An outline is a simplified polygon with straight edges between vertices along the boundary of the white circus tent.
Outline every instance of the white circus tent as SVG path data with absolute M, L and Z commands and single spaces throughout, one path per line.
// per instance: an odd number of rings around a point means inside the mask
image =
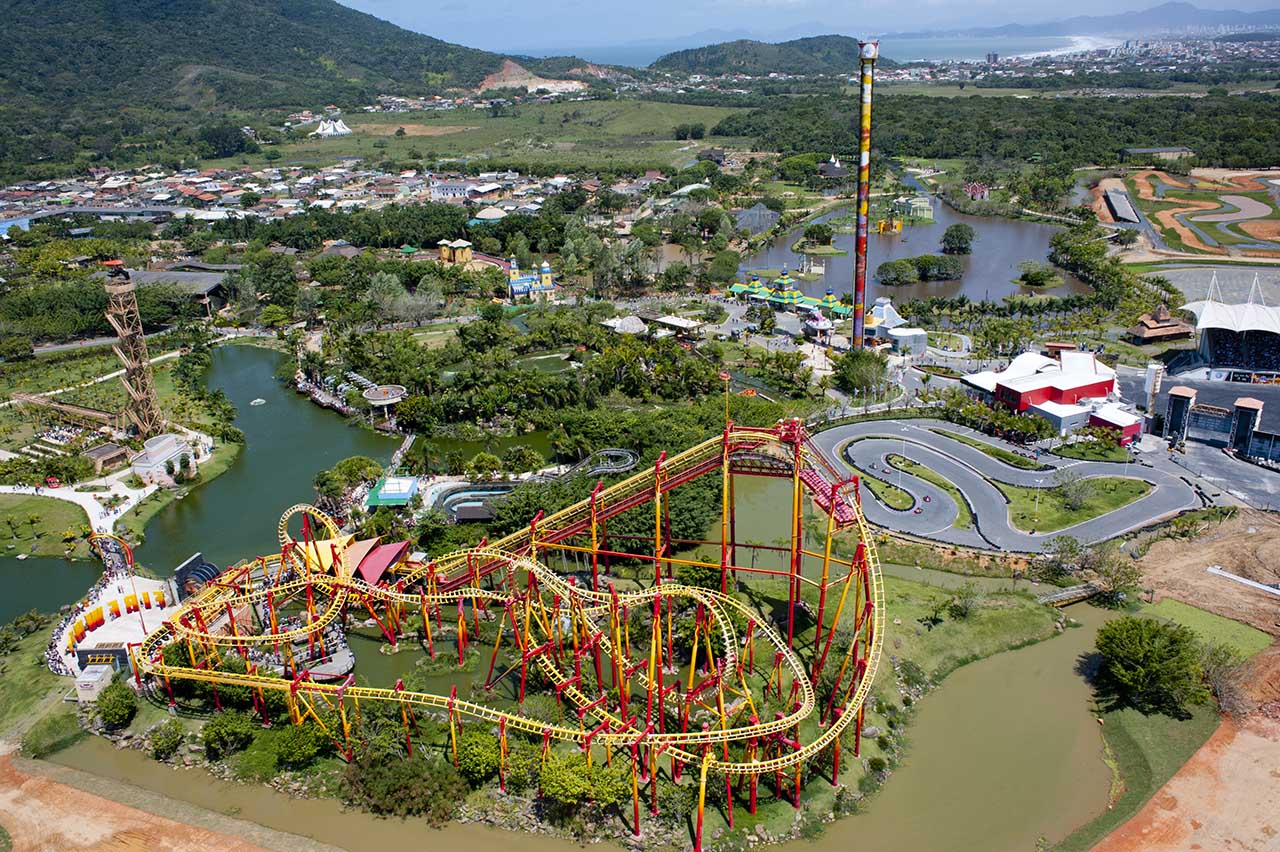
M 321 121 L 319 127 L 309 135 L 325 138 L 349 135 L 353 132 L 345 123 L 341 118 L 334 120 L 330 120 L 326 119 Z

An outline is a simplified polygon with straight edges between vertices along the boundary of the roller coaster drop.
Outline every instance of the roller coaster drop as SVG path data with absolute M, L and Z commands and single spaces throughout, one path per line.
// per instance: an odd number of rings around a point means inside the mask
M 759 778 L 773 775 L 776 795 L 800 807 L 802 764 L 830 754 L 832 784 L 838 784 L 841 736 L 852 726 L 854 754 L 858 754 L 865 705 L 881 653 L 884 613 L 879 563 L 859 505 L 857 479 L 847 479 L 813 446 L 799 422 L 787 420 L 768 430 L 727 426 L 724 433 L 606 489 L 598 483 L 590 498 L 552 515 L 535 517 L 527 528 L 495 542 L 423 563 L 402 559 L 374 586 L 347 563 L 348 536 L 314 506 L 294 506 L 280 521 L 281 552 L 230 568 L 195 594 L 134 652 L 137 677 L 154 676 L 174 701 L 171 680 L 186 679 L 218 685 L 247 687 L 267 725 L 266 691 L 282 692 L 291 722 L 316 721 L 349 760 L 359 739 L 360 703 L 374 700 L 399 704 L 407 749 L 412 754 L 415 710 L 427 708 L 446 714 L 455 765 L 458 733 L 465 719 L 496 727 L 503 789 L 509 736 L 515 731 L 541 743 L 544 762 L 553 740 L 575 743 L 586 752 L 630 760 L 634 832 L 640 832 L 640 803 L 651 792 L 651 812 L 656 814 L 659 761 L 667 757 L 673 782 L 687 766 L 698 772 L 699 797 L 694 848 L 700 851 L 707 778 L 711 772 L 724 775 L 730 827 L 735 788 L 755 813 Z M 308 671 L 353 607 L 374 617 L 389 642 L 414 634 L 433 658 L 442 633 L 441 612 L 456 609 L 455 643 L 460 665 L 468 645 L 479 640 L 481 616 L 496 626 L 485 685 L 489 691 L 506 678 L 519 703 L 513 713 L 458 698 L 408 690 L 401 681 L 384 689 L 318 681 Z M 742 474 L 790 479 L 790 545 L 787 571 L 740 566 L 736 539 L 733 480 Z M 668 516 L 669 492 L 697 478 L 718 473 L 722 478 L 721 538 L 718 542 L 672 541 Z M 786 624 L 770 625 L 730 592 L 741 572 L 775 576 L 787 586 Z M 576 712 L 577 727 L 547 723 L 521 714 L 531 665 Z M 648 503 L 653 505 L 652 549 L 644 553 L 612 548 L 608 520 Z M 653 564 L 652 586 L 622 591 L 601 581 L 601 567 L 621 558 Z M 695 611 L 686 682 L 680 675 L 686 649 L 673 640 L 672 615 L 676 602 Z M 591 562 L 590 585 L 556 573 L 540 560 L 555 551 Z M 674 566 L 701 566 L 720 570 L 719 592 L 673 581 Z M 806 550 L 802 511 L 806 493 L 823 515 L 822 550 Z M 719 562 L 677 558 L 672 546 L 720 544 Z M 833 556 L 833 537 L 844 530 L 858 537 L 855 553 L 847 562 Z M 816 631 L 811 649 L 797 647 L 797 606 L 806 612 Z M 269 654 L 285 662 L 283 679 L 253 663 Z M 244 673 L 218 670 L 226 653 L 244 660 Z M 637 637 L 636 611 L 647 614 L 647 636 Z M 299 617 L 282 621 L 277 614 L 287 604 L 302 611 Z M 289 520 L 301 516 L 301 537 L 290 534 Z M 769 716 L 758 711 L 769 701 L 782 708 Z M 166 646 L 184 648 L 165 657 Z

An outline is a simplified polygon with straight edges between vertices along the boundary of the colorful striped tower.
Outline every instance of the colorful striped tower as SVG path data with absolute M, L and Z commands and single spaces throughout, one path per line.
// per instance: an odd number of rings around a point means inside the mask
M 871 113 L 874 64 L 878 56 L 878 41 L 859 42 L 860 90 L 861 98 L 856 233 L 855 266 L 852 348 L 862 348 L 864 339 L 869 192 L 869 155 L 871 143 Z

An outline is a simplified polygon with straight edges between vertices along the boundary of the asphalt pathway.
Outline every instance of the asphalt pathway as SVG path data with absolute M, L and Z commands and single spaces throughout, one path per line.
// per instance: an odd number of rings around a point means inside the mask
M 845 425 L 816 434 L 813 440 L 824 453 L 909 492 L 920 512 L 891 510 L 866 490 L 862 505 L 870 523 L 916 536 L 958 545 L 1022 552 L 1040 552 L 1057 535 L 1070 534 L 1088 543 L 1103 541 L 1204 503 L 1185 477 L 1185 472 L 1161 458 L 1145 458 L 1146 464 L 1077 461 L 1044 454 L 1040 460 L 1049 470 L 1027 470 L 1004 463 L 971 446 L 930 431 L 934 428 L 964 435 L 1007 450 L 1009 446 L 974 431 L 941 420 L 917 419 L 874 421 Z M 1028 487 L 1052 488 L 1056 471 L 1066 468 L 1084 477 L 1123 476 L 1145 480 L 1153 486 L 1146 496 L 1107 514 L 1052 533 L 1035 533 L 1011 527 L 1006 499 L 991 480 Z M 958 529 L 953 526 L 959 510 L 948 492 L 913 475 L 890 468 L 885 458 L 892 454 L 901 455 L 938 473 L 959 489 L 976 521 L 976 529 Z

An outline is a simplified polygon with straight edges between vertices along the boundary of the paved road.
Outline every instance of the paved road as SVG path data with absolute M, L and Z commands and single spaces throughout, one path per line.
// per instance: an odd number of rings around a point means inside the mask
M 929 431 L 932 427 L 969 435 L 997 447 L 1002 443 L 954 424 L 934 420 L 884 421 L 845 425 L 815 435 L 814 442 L 832 458 L 838 458 L 909 492 L 921 512 L 891 510 L 866 490 L 863 503 L 868 520 L 877 525 L 946 543 L 1021 552 L 1040 552 L 1055 535 L 1068 533 L 1090 543 L 1105 540 L 1184 510 L 1204 504 L 1181 470 L 1161 457 L 1145 459 L 1154 465 L 1113 463 L 1075 461 L 1042 455 L 1042 462 L 1054 469 L 1041 471 L 1019 469 L 995 459 L 976 448 Z M 1031 487 L 1051 487 L 1056 469 L 1069 468 L 1085 477 L 1126 476 L 1143 479 L 1155 486 L 1145 497 L 1105 515 L 1053 533 L 1029 533 L 1011 527 L 1006 500 L 990 480 Z M 976 529 L 957 529 L 952 526 L 959 511 L 950 496 L 938 486 L 888 467 L 885 457 L 898 453 L 939 473 L 960 490 L 976 520 Z

